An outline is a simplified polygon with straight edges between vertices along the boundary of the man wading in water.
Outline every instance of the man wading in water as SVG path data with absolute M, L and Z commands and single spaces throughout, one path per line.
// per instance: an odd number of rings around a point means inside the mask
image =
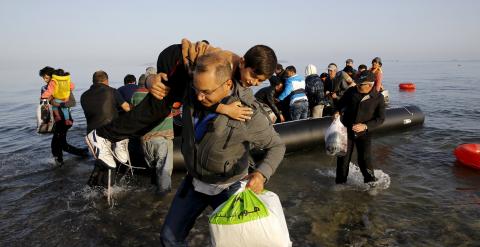
M 214 209 L 224 202 L 240 188 L 240 180 L 248 179 L 247 186 L 257 193 L 262 191 L 265 183 L 275 171 L 283 158 L 285 147 L 270 121 L 261 109 L 260 103 L 256 102 L 250 89 L 244 87 L 232 77 L 232 66 L 230 62 L 217 52 L 199 57 L 195 70 L 193 84 L 187 95 L 183 111 L 182 150 L 188 172 L 181 184 L 173 200 L 163 225 L 161 235 L 162 246 L 186 246 L 186 239 L 197 218 L 208 205 Z M 253 114 L 250 120 L 243 122 L 231 119 L 226 116 L 208 110 L 211 106 L 221 102 L 227 104 L 238 100 L 253 109 Z M 253 58 L 266 65 L 271 64 L 271 68 L 261 73 L 267 78 L 272 75 L 276 64 L 276 58 L 274 53 L 268 53 L 266 57 L 258 56 Z M 266 151 L 265 158 L 254 165 L 249 154 L 250 145 Z M 249 173 L 250 167 L 254 168 L 253 172 Z

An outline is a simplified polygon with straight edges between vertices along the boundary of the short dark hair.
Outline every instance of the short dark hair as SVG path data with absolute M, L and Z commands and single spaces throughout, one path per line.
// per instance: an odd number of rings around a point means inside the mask
M 283 80 L 282 82 L 281 78 L 278 77 L 274 75 L 270 77 L 269 80 L 271 86 L 275 87 L 281 84 L 283 84 Z
M 285 71 L 290 71 L 294 73 L 296 73 L 296 68 L 292 65 L 288 66 L 285 68 Z
M 360 70 L 365 69 L 365 70 L 369 68 L 364 64 L 362 64 L 358 66 L 358 70 Z
M 277 64 L 277 58 L 274 51 L 269 47 L 265 45 L 255 45 L 246 52 L 244 56 L 245 63 L 245 67 L 251 68 L 256 75 L 263 75 L 268 78 L 272 76 L 275 71 Z
M 93 74 L 93 77 L 92 82 L 95 83 L 100 83 L 105 81 L 108 80 L 108 74 L 105 72 L 101 70 L 97 71 Z
M 328 74 L 324 72 L 320 75 L 320 78 L 324 78 L 328 77 Z
M 132 83 L 136 83 L 136 78 L 135 76 L 131 74 L 127 74 L 124 78 L 124 85 L 126 85 Z
M 280 79 L 282 82 L 283 84 L 286 80 L 287 79 L 286 72 L 287 71 L 283 70 L 277 75 L 278 79 Z
M 62 76 L 67 76 L 71 74 L 69 72 L 65 72 L 63 69 L 59 68 L 60 69 L 56 69 L 53 73 L 53 75 Z
M 282 70 L 283 72 L 283 65 L 281 64 L 277 64 L 276 66 L 276 70 Z
M 375 57 L 372 61 L 372 63 L 376 62 L 377 63 L 381 66 L 382 66 L 382 61 L 380 57 Z
M 352 66 L 348 65 L 343 69 L 344 72 L 353 74 L 354 72 L 354 70 Z
M 203 73 L 214 69 L 215 76 L 217 79 L 217 84 L 225 82 L 227 80 L 232 78 L 232 66 L 230 62 L 224 57 L 220 53 L 211 53 L 201 56 L 197 59 L 197 63 L 195 67 L 195 73 Z
M 350 59 L 347 59 L 345 63 L 347 64 L 348 63 L 353 63 L 354 62 L 353 59 L 349 58 Z
M 39 75 L 40 77 L 44 77 L 46 75 L 51 77 L 52 76 L 54 71 L 55 71 L 55 69 L 49 66 L 47 66 L 43 68 L 39 71 Z

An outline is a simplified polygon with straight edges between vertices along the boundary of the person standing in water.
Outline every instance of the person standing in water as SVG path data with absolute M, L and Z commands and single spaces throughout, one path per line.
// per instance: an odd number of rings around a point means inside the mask
M 273 126 L 261 110 L 259 104 L 250 92 L 232 77 L 232 67 L 229 61 L 217 53 L 213 53 L 200 57 L 195 68 L 194 77 L 183 108 L 182 152 L 188 173 L 182 182 L 173 200 L 163 224 L 161 234 L 162 246 L 186 246 L 186 239 L 197 218 L 209 206 L 214 209 L 224 202 L 239 189 L 241 180 L 248 180 L 247 187 L 258 194 L 263 191 L 264 184 L 276 170 L 283 158 L 285 147 Z M 212 106 L 221 102 L 229 103 L 238 100 L 255 110 L 250 120 L 244 122 L 231 119 L 224 115 L 207 110 Z M 273 74 L 276 62 L 276 57 L 273 53 L 266 56 L 253 58 L 258 62 L 266 64 L 265 71 L 258 71 L 257 75 L 263 75 L 266 79 Z M 249 157 L 250 145 L 265 150 L 266 154 L 264 159 L 251 164 Z
M 374 74 L 369 71 L 364 71 L 357 80 L 358 82 L 355 87 L 349 87 L 340 100 L 335 104 L 336 111 L 333 118 L 338 118 L 342 112 L 341 120 L 347 129 L 348 142 L 346 155 L 342 157 L 337 157 L 336 183 L 341 184 L 346 183 L 349 169 L 349 165 L 353 151 L 355 145 L 357 149 L 358 159 L 358 165 L 364 178 L 365 183 L 376 181 L 371 160 L 371 138 L 369 130 L 383 123 L 385 118 L 385 107 L 383 95 L 373 88 L 375 78 Z
M 108 74 L 104 71 L 95 71 L 92 77 L 92 86 L 82 94 L 80 100 L 87 124 L 87 133 L 88 133 L 95 129 L 105 125 L 116 119 L 119 115 L 120 110 L 127 112 L 130 110 L 130 106 L 116 89 L 109 86 L 109 81 Z M 91 151 L 96 159 L 95 166 L 87 183 L 90 186 L 107 186 L 108 176 L 107 170 L 116 168 L 116 163 L 114 158 L 112 155 L 108 156 L 108 153 L 101 153 L 101 160 L 95 150 Z M 115 149 L 120 148 L 126 148 L 126 143 L 115 143 Z M 126 162 L 127 157 L 121 157 L 121 162 Z M 124 153 L 129 151 L 127 150 L 122 152 Z
M 49 100 L 51 102 L 54 119 L 55 122 L 53 128 L 53 135 L 51 143 L 51 148 L 56 164 L 60 166 L 64 164 L 63 155 L 63 151 L 76 155 L 84 157 L 88 156 L 88 152 L 86 148 L 81 149 L 68 144 L 67 139 L 67 133 L 73 124 L 73 120 L 70 108 L 75 104 L 72 92 L 74 88 L 74 85 L 70 78 L 70 74 L 60 69 L 54 70 L 52 73 L 52 68 L 48 66 L 40 70 L 39 74 L 47 84 L 46 89 L 42 91 L 41 99 Z

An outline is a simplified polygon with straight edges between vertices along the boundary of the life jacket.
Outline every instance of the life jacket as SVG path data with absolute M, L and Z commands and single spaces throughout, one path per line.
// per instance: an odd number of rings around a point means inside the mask
M 54 89 L 53 96 L 56 99 L 62 99 L 60 100 L 68 99 L 70 95 L 70 83 L 71 85 L 70 75 L 64 76 L 53 75 L 52 78 L 56 83 L 56 85 Z

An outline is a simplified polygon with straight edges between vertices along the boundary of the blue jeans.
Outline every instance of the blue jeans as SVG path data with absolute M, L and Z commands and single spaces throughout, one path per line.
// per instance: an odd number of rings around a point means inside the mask
M 308 106 L 308 101 L 304 100 L 299 100 L 301 101 L 297 101 L 290 105 L 290 115 L 292 120 L 306 119 L 308 116 L 309 107 Z
M 209 205 L 213 210 L 231 197 L 240 187 L 240 182 L 235 183 L 217 195 L 211 196 L 195 191 L 193 186 L 191 177 L 186 177 L 182 182 L 173 200 L 163 224 L 161 232 L 161 242 L 163 247 L 178 246 L 187 246 L 186 239 L 195 222 L 198 217 L 205 209 Z
M 165 193 L 171 191 L 171 176 L 173 168 L 173 141 L 162 137 L 155 137 L 146 141 L 142 141 L 142 144 L 145 156 L 145 160 L 150 167 L 155 169 L 155 181 L 157 185 L 157 193 Z

